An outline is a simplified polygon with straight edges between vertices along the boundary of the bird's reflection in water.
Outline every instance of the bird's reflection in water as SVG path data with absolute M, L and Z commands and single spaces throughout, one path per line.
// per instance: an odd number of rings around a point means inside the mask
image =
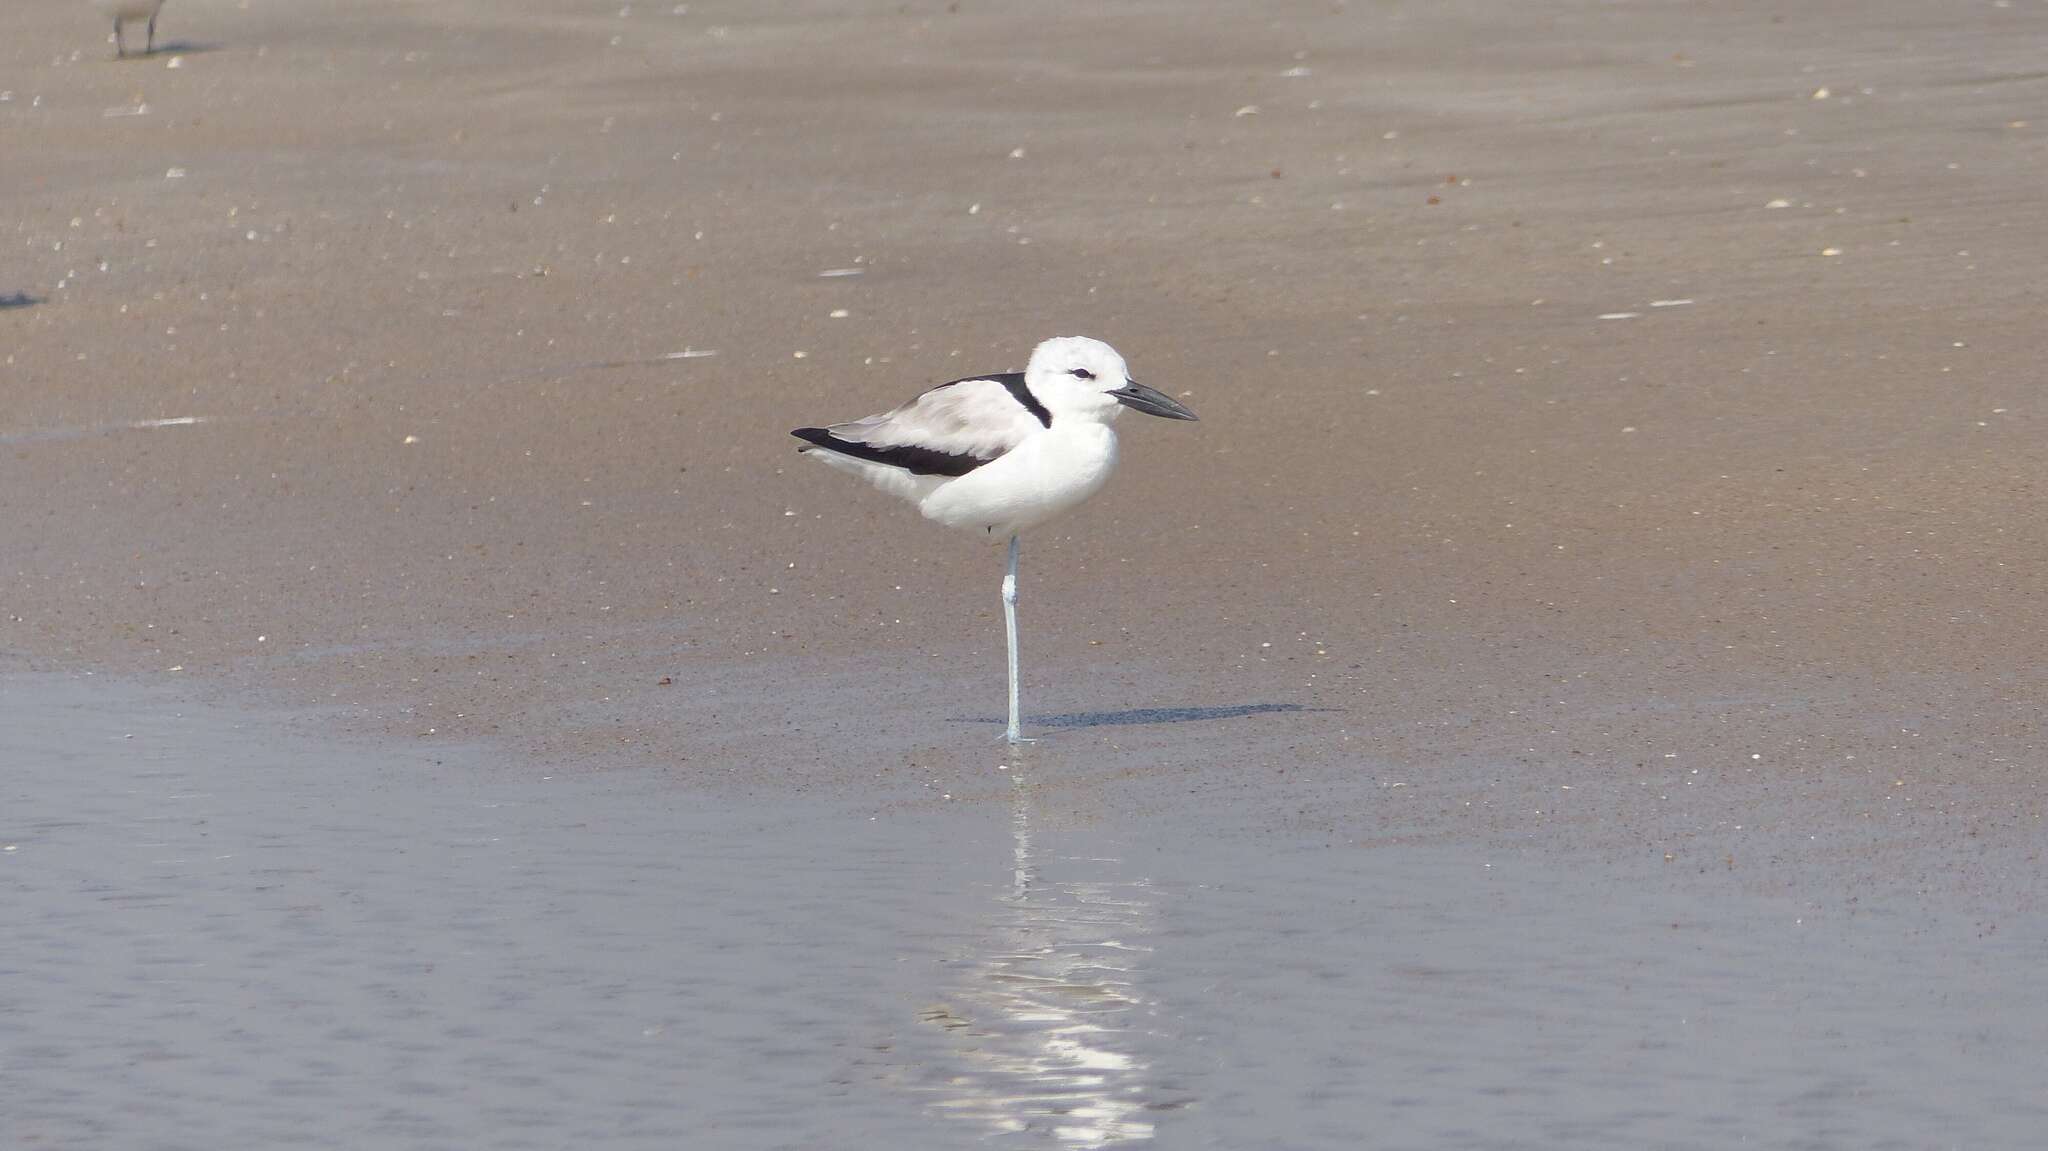
M 1033 839 L 1033 787 L 1021 772 L 1012 778 L 1013 882 L 997 900 L 982 946 L 960 960 L 959 977 L 945 1001 L 924 1011 L 923 1021 L 947 1029 L 959 1060 L 938 1086 L 938 1109 L 996 1133 L 1041 1133 L 1061 1146 L 1097 1147 L 1152 1139 L 1146 1065 L 1127 1047 L 1128 1030 L 1148 1007 L 1137 985 L 1156 917 L 1147 880 L 1124 878 L 1120 859 L 1040 857 Z

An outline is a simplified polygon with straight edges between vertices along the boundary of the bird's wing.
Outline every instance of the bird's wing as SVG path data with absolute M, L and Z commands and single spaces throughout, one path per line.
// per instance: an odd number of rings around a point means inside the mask
M 816 446 L 920 474 L 962 475 L 1009 452 L 1027 437 L 1049 425 L 1049 416 L 1023 386 L 1021 374 L 962 379 L 931 389 L 909 403 L 880 414 L 823 428 L 798 429 L 794 434 Z

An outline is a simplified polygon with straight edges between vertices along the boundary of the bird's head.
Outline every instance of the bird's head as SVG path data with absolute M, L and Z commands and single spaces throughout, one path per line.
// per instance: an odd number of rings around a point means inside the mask
M 1026 385 L 1054 415 L 1069 414 L 1108 422 L 1125 406 L 1148 414 L 1182 420 L 1196 420 L 1194 413 L 1165 394 L 1131 380 L 1124 358 L 1108 344 L 1091 338 L 1067 336 L 1045 340 L 1034 350 L 1025 373 Z

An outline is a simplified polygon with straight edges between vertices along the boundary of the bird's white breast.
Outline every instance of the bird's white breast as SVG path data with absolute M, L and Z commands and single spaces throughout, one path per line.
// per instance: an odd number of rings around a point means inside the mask
M 1060 421 L 989 464 L 937 488 L 918 503 L 926 517 L 954 527 L 990 530 L 1003 537 L 1042 523 L 1086 500 L 1100 489 L 1116 467 L 1117 445 L 1113 431 L 1105 424 L 1090 420 Z
M 90 0 L 93 7 L 107 16 L 124 20 L 141 20 L 151 18 L 162 6 L 164 0 Z

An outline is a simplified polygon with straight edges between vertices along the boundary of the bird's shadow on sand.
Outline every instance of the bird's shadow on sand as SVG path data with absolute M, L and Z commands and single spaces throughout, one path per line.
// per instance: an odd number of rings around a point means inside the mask
M 0 311 L 26 308 L 31 307 L 42 302 L 40 297 L 31 296 L 21 292 L 16 292 L 11 294 L 0 295 Z
M 1031 716 L 1023 717 L 1027 726 L 1045 730 L 1067 730 L 1103 727 L 1186 723 L 1234 719 L 1256 715 L 1319 712 L 1337 710 L 1325 708 L 1311 708 L 1289 703 L 1257 703 L 1221 706 L 1141 708 Z M 996 717 L 962 717 L 953 722 L 1003 724 L 1003 720 Z
M 167 40 L 156 44 L 153 48 L 147 51 L 131 48 L 122 55 L 114 58 L 112 62 L 140 61 L 168 55 L 195 55 L 219 51 L 224 47 L 222 43 L 184 40 Z

